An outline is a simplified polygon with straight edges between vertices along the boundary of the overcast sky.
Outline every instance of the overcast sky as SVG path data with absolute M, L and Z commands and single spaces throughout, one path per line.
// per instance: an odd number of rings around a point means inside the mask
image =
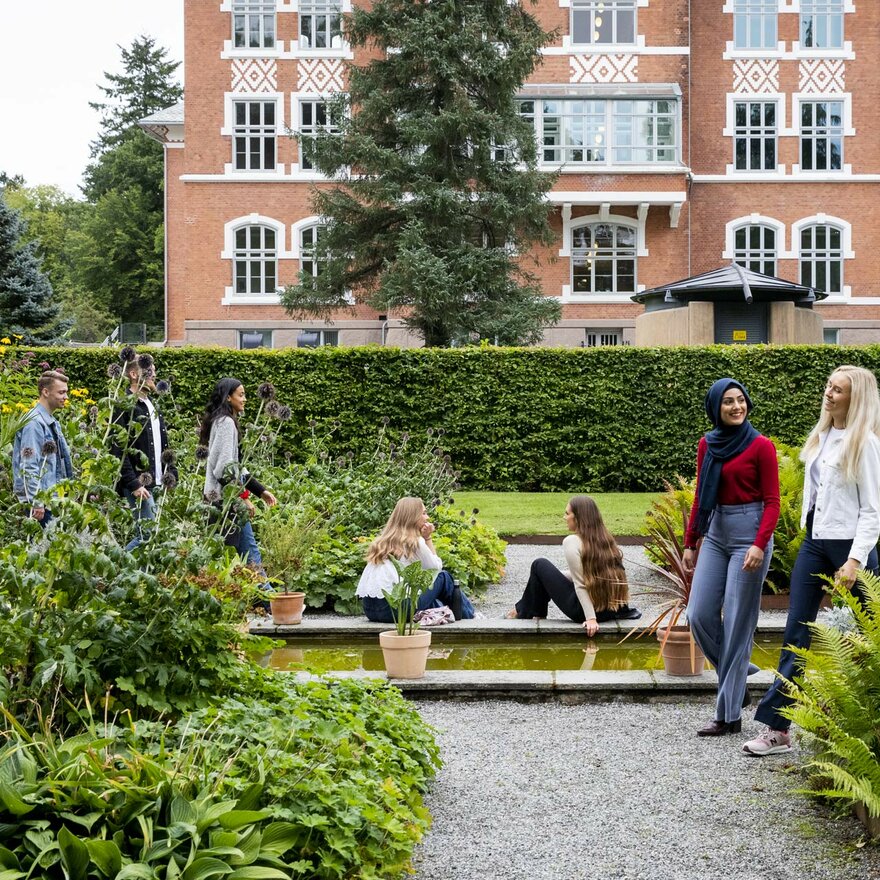
M 183 0 L 89 0 L 85 3 L 56 0 L 12 3 L 3 0 L 0 59 L 0 171 L 24 176 L 28 185 L 53 184 L 79 198 L 82 173 L 89 159 L 89 142 L 97 136 L 99 117 L 87 104 L 102 98 L 97 85 L 104 82 L 104 72 L 121 73 L 120 45 L 127 47 L 141 33 L 155 38 L 157 45 L 168 48 L 171 60 L 183 61 Z M 182 82 L 183 67 L 178 70 Z

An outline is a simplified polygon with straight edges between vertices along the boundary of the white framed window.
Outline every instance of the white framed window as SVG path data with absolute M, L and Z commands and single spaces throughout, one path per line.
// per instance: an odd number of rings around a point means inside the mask
M 320 132 L 337 133 L 339 128 L 328 109 L 326 102 L 321 100 L 300 100 L 299 105 L 299 133 L 300 169 L 305 170 L 313 170 L 313 163 L 305 154 L 303 147 L 303 141 L 313 137 Z
M 734 166 L 737 171 L 758 171 L 775 170 L 777 162 L 777 106 L 775 101 L 736 101 L 734 108 L 735 133 L 734 138 Z
M 778 34 L 778 0 L 734 0 L 734 48 L 739 49 L 776 49 Z
M 274 48 L 276 36 L 276 5 L 275 0 L 233 0 L 233 48 Z
M 586 329 L 585 334 L 584 347 L 616 346 L 621 345 L 622 335 L 622 331 L 617 329 Z
M 572 45 L 633 45 L 636 41 L 636 14 L 637 0 L 571 0 L 571 11 L 570 32 Z
M 734 230 L 734 261 L 743 268 L 769 276 L 776 277 L 777 247 L 777 238 L 776 229 L 768 225 L 760 224 L 748 224 Z
M 240 350 L 250 350 L 262 348 L 272 348 L 272 330 L 238 330 L 238 346 Z
M 275 170 L 276 165 L 276 101 L 232 101 L 234 126 L 233 131 L 233 166 L 234 170 L 257 171 Z
M 800 230 L 800 247 L 799 251 L 800 269 L 800 283 L 804 285 L 829 294 L 840 294 L 844 292 L 843 281 L 844 239 L 843 229 L 828 223 L 804 226 Z
M 299 0 L 299 45 L 301 49 L 330 49 L 342 48 L 342 0 Z
M 571 289 L 573 294 L 594 293 L 636 293 L 637 231 L 635 227 L 622 224 L 598 222 L 575 227 L 571 230 Z
M 339 330 L 311 329 L 304 329 L 297 335 L 297 348 L 315 348 L 325 346 L 331 346 L 335 347 L 339 345 Z
M 834 345 L 839 345 L 840 330 L 839 328 L 825 327 L 823 329 L 823 344 Z
M 256 224 L 240 227 L 234 231 L 233 273 L 234 277 L 233 293 L 239 295 L 268 295 L 275 294 L 277 290 L 277 264 L 278 252 L 276 230 L 268 226 Z
M 677 102 L 670 100 L 610 100 L 545 98 L 541 99 L 522 99 L 518 102 L 521 115 L 534 125 L 542 163 L 592 166 L 638 164 L 669 164 L 677 161 L 678 143 L 678 117 Z
M 800 0 L 800 44 L 803 48 L 820 49 L 839 49 L 844 47 L 844 0 Z
M 800 106 L 800 171 L 839 171 L 843 169 L 843 140 L 844 134 L 843 101 L 801 101 Z
M 324 234 L 325 226 L 318 224 L 303 227 L 299 231 L 299 248 L 300 270 L 316 278 L 323 270 L 324 262 L 319 245 Z

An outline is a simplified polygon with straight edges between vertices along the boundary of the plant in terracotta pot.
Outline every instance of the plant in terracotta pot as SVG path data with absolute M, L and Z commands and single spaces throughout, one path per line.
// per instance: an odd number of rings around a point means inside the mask
M 424 676 L 432 632 L 421 630 L 414 618 L 419 597 L 432 583 L 435 572 L 423 569 L 419 560 L 404 567 L 392 558 L 399 579 L 392 589 L 383 593 L 391 608 L 395 621 L 395 630 L 381 631 L 379 639 L 385 661 L 386 672 L 389 678 L 416 679 Z
M 263 563 L 272 583 L 278 585 L 278 589 L 268 595 L 273 622 L 278 625 L 295 625 L 301 623 L 306 593 L 298 589 L 305 567 L 309 560 L 314 546 L 325 530 L 322 522 L 316 516 L 277 507 L 267 510 L 261 525 L 262 551 Z

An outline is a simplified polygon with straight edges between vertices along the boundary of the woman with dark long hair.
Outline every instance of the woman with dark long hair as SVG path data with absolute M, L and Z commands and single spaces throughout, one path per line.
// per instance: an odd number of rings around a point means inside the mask
M 574 496 L 568 504 L 565 513 L 566 524 L 571 533 L 563 540 L 563 550 L 568 568 L 567 572 L 561 571 L 546 558 L 538 558 L 532 563 L 529 578 L 521 598 L 506 616 L 510 618 L 545 618 L 551 599 L 569 619 L 582 624 L 589 637 L 597 632 L 599 622 L 617 619 L 635 619 L 641 616 L 639 611 L 628 606 L 629 592 L 621 551 L 605 526 L 595 501 L 588 496 Z
M 227 377 L 217 381 L 201 421 L 199 440 L 201 445 L 207 447 L 207 463 L 204 487 L 205 499 L 216 505 L 222 505 L 222 487 L 234 481 L 241 485 L 240 496 L 252 514 L 255 507 L 250 496 L 258 496 L 270 507 L 277 503 L 274 494 L 240 466 L 240 430 L 239 419 L 245 408 L 246 396 L 244 386 L 238 378 Z M 249 519 L 242 526 L 227 528 L 225 532 L 227 544 L 234 547 L 247 562 L 255 566 L 261 566 L 262 560 Z

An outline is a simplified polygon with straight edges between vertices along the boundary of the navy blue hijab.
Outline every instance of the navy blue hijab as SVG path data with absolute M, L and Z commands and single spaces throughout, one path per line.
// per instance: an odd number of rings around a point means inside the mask
M 697 497 L 698 513 L 696 524 L 698 535 L 705 535 L 717 502 L 723 463 L 742 453 L 760 435 L 747 418 L 739 426 L 727 426 L 722 424 L 720 418 L 720 407 L 724 395 L 731 387 L 740 390 L 745 398 L 748 417 L 753 406 L 747 391 L 742 384 L 731 378 L 722 378 L 713 383 L 706 395 L 704 403 L 707 415 L 713 426 L 705 435 L 707 450 L 701 466 Z

